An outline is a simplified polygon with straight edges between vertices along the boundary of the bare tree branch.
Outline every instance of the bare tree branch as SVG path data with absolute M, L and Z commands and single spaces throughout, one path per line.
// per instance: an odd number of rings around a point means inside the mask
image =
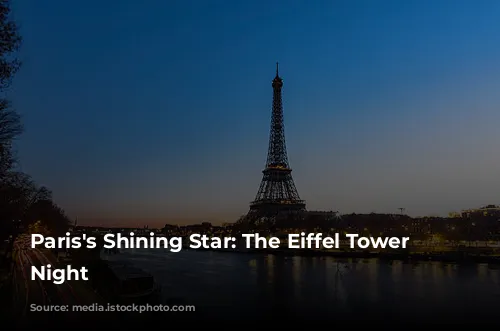
M 21 118 L 19 114 L 14 110 L 10 106 L 9 102 L 4 99 L 0 99 L 0 145 L 4 146 L 20 135 L 23 131 L 23 126 L 21 122 Z

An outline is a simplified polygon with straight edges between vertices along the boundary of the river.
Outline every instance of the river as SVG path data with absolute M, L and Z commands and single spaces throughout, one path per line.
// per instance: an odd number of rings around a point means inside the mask
M 164 298 L 181 298 L 187 304 L 191 304 L 212 314 L 233 316 L 238 315 L 260 316 L 280 312 L 297 316 L 327 316 L 331 314 L 345 314 L 368 310 L 379 309 L 386 312 L 427 313 L 433 314 L 443 311 L 462 313 L 474 309 L 486 314 L 498 312 L 498 303 L 500 299 L 500 270 L 488 265 L 474 265 L 462 266 L 432 262 L 419 263 L 383 262 L 375 260 L 346 260 L 340 261 L 327 257 L 285 257 L 204 251 L 184 251 L 173 253 L 159 249 L 129 249 L 107 258 L 126 261 L 151 273 L 162 287 Z

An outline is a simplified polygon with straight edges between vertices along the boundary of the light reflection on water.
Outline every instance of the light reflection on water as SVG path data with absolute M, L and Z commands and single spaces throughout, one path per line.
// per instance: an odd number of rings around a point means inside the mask
M 483 306 L 487 309 L 494 307 L 500 298 L 500 270 L 493 269 L 487 265 L 459 266 L 434 262 L 416 263 L 404 263 L 400 261 L 382 262 L 375 260 L 352 259 L 340 261 L 327 257 L 288 257 L 197 251 L 183 251 L 176 253 L 155 249 L 130 249 L 116 255 L 105 255 L 109 259 L 129 262 L 151 273 L 162 286 L 165 297 L 180 297 L 190 304 L 207 307 L 242 310 L 242 305 L 248 308 L 255 307 L 272 309 L 278 307 L 297 313 L 304 313 L 308 308 L 319 307 L 325 312 L 342 309 L 346 311 L 351 311 L 364 304 L 391 305 L 400 308 L 406 304 L 410 310 L 415 305 L 432 309 L 439 309 L 443 305 L 455 304 L 458 309 L 464 305 Z

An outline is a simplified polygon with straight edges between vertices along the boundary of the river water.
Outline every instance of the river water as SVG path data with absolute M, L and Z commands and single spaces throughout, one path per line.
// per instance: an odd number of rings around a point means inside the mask
M 383 262 L 374 259 L 344 260 L 339 261 L 328 257 L 284 257 L 208 251 L 184 251 L 173 253 L 159 249 L 129 249 L 107 258 L 124 261 L 150 272 L 161 286 L 164 298 L 182 298 L 183 302 L 217 315 L 226 314 L 230 316 L 241 314 L 259 316 L 279 311 L 297 316 L 327 316 L 331 314 L 355 313 L 361 310 L 374 309 L 403 312 L 434 313 L 441 311 L 462 313 L 472 309 L 481 311 L 486 314 L 498 312 L 500 299 L 500 270 L 492 266 L 484 265 L 461 266 L 432 262 L 419 263 Z

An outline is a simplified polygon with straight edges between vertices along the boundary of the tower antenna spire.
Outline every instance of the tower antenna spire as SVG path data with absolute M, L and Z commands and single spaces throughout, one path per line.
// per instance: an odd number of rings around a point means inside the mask
M 279 64 L 280 63 L 276 62 L 276 77 L 279 77 Z

